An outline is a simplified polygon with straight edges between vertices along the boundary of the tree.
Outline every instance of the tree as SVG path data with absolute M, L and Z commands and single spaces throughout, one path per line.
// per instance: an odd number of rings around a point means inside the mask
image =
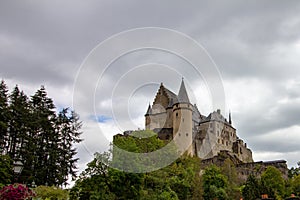
M 31 113 L 30 111 L 31 109 L 28 98 L 24 93 L 24 92 L 19 90 L 18 86 L 15 87 L 10 96 L 9 113 L 9 119 L 8 136 L 7 145 L 8 149 L 7 152 L 8 154 L 14 162 L 21 161 L 23 164 L 24 169 L 21 174 L 17 177 L 16 176 L 14 181 L 21 182 L 26 182 L 27 179 L 30 179 L 30 175 L 32 170 L 31 165 L 29 166 L 27 161 L 31 160 L 33 156 L 32 151 L 30 151 L 30 148 L 34 148 L 34 144 L 32 142 L 30 138 L 30 133 Z
M 0 84 L 0 153 L 6 155 L 12 159 L 11 163 L 21 161 L 23 165 L 23 170 L 14 181 L 30 184 L 33 180 L 38 185 L 44 184 L 55 185 L 65 185 L 69 175 L 76 178 L 76 164 L 79 159 L 75 157 L 77 152 L 73 145 L 82 141 L 80 137 L 81 122 L 79 120 L 79 116 L 73 111 L 67 108 L 62 110 L 59 114 L 56 113 L 55 106 L 52 99 L 47 96 L 47 92 L 43 86 L 29 99 L 16 85 L 12 92 L 8 95 L 8 90 L 3 80 Z
M 58 136 L 59 137 L 55 131 L 55 120 L 56 122 L 55 107 L 53 101 L 48 96 L 43 85 L 31 98 L 32 112 L 33 116 L 32 121 L 32 136 L 35 142 L 35 146 L 36 150 L 34 153 L 33 169 L 35 172 L 34 177 L 38 185 L 45 184 L 53 185 L 57 185 L 58 181 L 55 173 L 59 170 L 59 166 L 55 165 L 59 157 L 57 147 Z M 44 168 L 45 165 L 48 168 Z
M 261 177 L 262 193 L 265 193 L 269 195 L 270 197 L 275 198 L 281 198 L 284 196 L 285 182 L 280 171 L 276 168 L 272 166 L 270 166 L 262 173 Z
M 8 111 L 9 113 L 8 106 L 8 90 L 6 85 L 3 80 L 2 80 L 0 84 L 0 154 L 1 154 L 7 150 L 6 148 L 8 132 L 8 124 L 9 118 Z
M 228 181 L 226 176 L 222 174 L 220 168 L 219 168 L 214 165 L 211 166 L 206 168 L 204 173 L 202 177 L 203 182 L 203 186 L 204 192 L 203 196 L 205 200 L 211 200 L 216 199 L 223 200 L 228 199 L 226 192 L 226 190 L 228 186 Z
M 242 190 L 243 198 L 249 200 L 254 200 L 260 197 L 261 193 L 260 191 L 260 187 L 259 180 L 257 180 L 251 173 L 248 177 L 246 182 Z
M 0 188 L 2 188 L 2 186 L 6 185 L 10 183 L 12 183 L 11 182 L 13 175 L 12 165 L 12 161 L 8 155 L 0 155 Z
M 9 124 L 8 129 L 9 131 L 7 144 L 8 148 L 8 155 L 14 160 L 21 160 L 23 159 L 21 155 L 22 148 L 26 142 L 26 140 L 28 132 L 28 126 L 29 120 L 28 122 L 29 110 L 29 105 L 27 96 L 21 91 L 19 90 L 18 86 L 16 86 L 10 96 L 9 115 Z
M 226 158 L 222 167 L 221 166 L 221 171 L 227 178 L 228 182 L 228 186 L 226 190 L 226 192 L 231 199 L 238 199 L 241 197 L 241 193 L 239 187 L 239 182 L 237 172 L 235 166 L 232 161 L 228 158 L 227 159 Z
M 140 195 L 140 191 L 142 186 L 143 174 L 136 174 L 123 172 L 109 167 L 111 156 L 110 152 L 105 152 L 101 154 L 97 152 L 92 162 L 88 163 L 87 167 L 84 171 L 79 177 L 71 191 L 71 198 L 79 197 L 81 199 L 89 199 L 93 198 L 102 199 L 116 199 L 116 197 L 119 199 L 139 199 Z
M 291 178 L 293 178 L 295 176 L 300 175 L 300 161 L 297 163 L 298 167 L 293 167 L 290 169 L 289 169 L 288 173 L 288 177 Z
M 295 195 L 300 196 L 300 175 L 296 175 L 298 176 L 294 176 L 291 181 L 291 185 L 292 193 L 297 194 Z
M 75 185 L 70 191 L 71 198 L 79 197 L 81 199 L 139 199 L 145 200 L 156 199 L 201 199 L 202 195 L 199 173 L 200 171 L 200 159 L 196 157 L 191 157 L 187 155 L 184 155 L 177 159 L 171 164 L 161 169 L 145 173 L 129 173 L 112 168 L 110 168 L 111 164 L 118 161 L 114 157 L 119 155 L 112 149 L 113 155 L 109 152 L 100 153 L 96 153 L 93 161 L 88 164 L 86 169 L 79 177 Z M 114 142 L 118 147 L 126 150 L 130 150 L 134 152 L 144 152 L 155 151 L 165 145 L 164 141 L 159 140 L 154 132 L 146 131 L 138 131 L 132 136 L 114 136 Z M 122 159 L 119 163 L 127 164 L 126 159 Z M 150 134 L 148 138 L 143 138 L 143 136 Z M 159 155 L 163 158 L 163 154 Z M 131 160 L 131 162 L 135 162 L 135 160 Z
M 56 126 L 56 133 L 59 137 L 58 138 L 56 147 L 58 152 L 58 161 L 60 165 L 59 171 L 58 182 L 59 185 L 63 184 L 67 185 L 68 175 L 71 175 L 74 180 L 76 177 L 76 164 L 79 159 L 74 157 L 77 153 L 73 145 L 82 141 L 80 138 L 81 133 L 80 131 L 82 124 L 79 120 L 79 116 L 75 112 L 71 111 L 67 108 L 60 111 L 57 118 L 55 128 Z

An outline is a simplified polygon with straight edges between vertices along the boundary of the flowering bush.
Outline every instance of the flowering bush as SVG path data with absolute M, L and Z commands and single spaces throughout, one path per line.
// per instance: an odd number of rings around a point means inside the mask
M 35 196 L 35 193 L 29 188 L 25 185 L 21 184 L 12 184 L 7 186 L 6 186 L 0 190 L 0 200 L 26 200 L 30 199 Z

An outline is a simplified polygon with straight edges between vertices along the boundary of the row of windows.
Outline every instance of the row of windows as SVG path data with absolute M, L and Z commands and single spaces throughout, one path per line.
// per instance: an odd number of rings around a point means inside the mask
M 230 141 L 226 141 L 222 139 L 223 140 L 219 139 L 218 138 L 218 143 L 224 145 L 228 146 L 232 143 Z
M 188 137 L 188 133 L 186 133 L 187 138 Z M 181 133 L 179 133 L 179 136 L 181 136 Z

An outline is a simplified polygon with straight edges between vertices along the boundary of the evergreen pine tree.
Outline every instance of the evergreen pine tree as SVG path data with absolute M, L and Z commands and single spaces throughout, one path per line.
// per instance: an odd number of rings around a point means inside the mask
M 59 136 L 59 144 L 58 148 L 60 157 L 59 158 L 59 163 L 60 167 L 59 174 L 60 179 L 59 181 L 59 185 L 67 185 L 68 175 L 71 175 L 74 180 L 76 177 L 76 162 L 79 160 L 75 156 L 77 152 L 73 145 L 82 141 L 80 138 L 81 133 L 80 130 L 82 124 L 79 120 L 78 116 L 74 111 L 70 111 L 67 107 L 60 112 L 58 116 L 56 125 L 57 129 L 57 133 Z
M 4 81 L 2 80 L 0 84 L 0 154 L 1 154 L 7 150 L 6 148 L 8 132 L 8 94 L 8 90 L 6 85 Z
M 8 135 L 7 145 L 8 147 L 8 152 L 7 152 L 10 157 L 14 162 L 21 161 L 24 166 L 24 161 L 27 159 L 24 154 L 25 150 L 23 149 L 28 141 L 29 125 L 30 106 L 28 102 L 28 98 L 23 92 L 19 90 L 17 85 L 12 92 L 10 96 L 9 112 Z M 22 179 L 27 179 L 21 173 L 18 178 L 18 181 Z M 24 171 L 21 172 L 24 173 Z
M 32 112 L 33 116 L 32 121 L 32 128 L 34 140 L 36 141 L 36 147 L 34 155 L 34 162 L 33 169 L 35 173 L 34 178 L 37 185 L 47 185 L 45 184 L 54 185 L 58 185 L 56 174 L 60 166 L 56 165 L 56 161 L 58 158 L 58 154 L 57 147 L 58 137 L 55 131 L 55 123 L 56 119 L 55 108 L 54 104 L 51 98 L 47 97 L 47 93 L 43 85 L 31 98 Z

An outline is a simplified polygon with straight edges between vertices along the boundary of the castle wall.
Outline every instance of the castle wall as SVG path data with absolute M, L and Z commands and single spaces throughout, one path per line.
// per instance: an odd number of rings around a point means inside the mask
M 181 152 L 183 152 L 186 150 L 188 154 L 192 155 L 194 154 L 192 146 L 193 137 L 192 130 L 192 105 L 188 103 L 178 103 L 173 106 L 173 137 Z
M 278 169 L 282 174 L 283 178 L 287 180 L 288 176 L 288 170 L 286 162 L 287 161 L 281 160 L 266 162 L 261 162 L 263 161 L 258 162 L 242 163 L 235 153 L 233 153 L 226 151 L 221 151 L 218 155 L 208 159 L 202 160 L 202 168 L 205 168 L 213 164 L 219 167 L 223 166 L 226 159 L 229 159 L 235 166 L 237 174 L 240 180 L 240 181 L 245 182 L 250 174 L 254 175 L 256 177 L 260 178 L 262 174 L 267 168 L 267 167 L 272 166 Z
M 288 178 L 288 170 L 287 166 L 286 161 L 282 160 L 276 160 L 278 161 L 262 162 L 263 161 L 257 162 L 245 163 L 236 165 L 236 168 L 238 176 L 242 181 L 246 181 L 249 175 L 251 174 L 255 176 L 256 177 L 260 178 L 262 174 L 267 168 L 267 167 L 272 166 L 276 168 L 281 172 L 284 179 L 287 180 Z
M 163 128 L 164 127 L 166 122 L 167 114 L 166 112 L 162 112 L 162 113 L 153 114 L 149 116 L 146 116 L 149 118 L 145 122 L 149 124 L 146 124 L 146 129 L 150 129 L 151 130 L 159 128 Z
M 233 148 L 232 146 L 233 151 L 237 156 L 239 159 L 245 163 L 248 163 L 253 162 L 252 153 L 253 152 L 249 149 L 247 147 L 246 143 L 242 142 L 244 141 L 239 139 L 237 141 L 233 143 Z
M 195 138 L 196 141 L 195 141 L 197 148 L 197 153 L 198 157 L 203 158 L 201 159 L 206 159 L 215 155 L 217 155 L 215 150 L 214 149 L 215 145 L 216 147 L 217 138 L 215 134 L 213 133 L 212 124 L 211 125 L 208 121 L 207 123 L 203 123 L 198 127 L 198 131 Z

